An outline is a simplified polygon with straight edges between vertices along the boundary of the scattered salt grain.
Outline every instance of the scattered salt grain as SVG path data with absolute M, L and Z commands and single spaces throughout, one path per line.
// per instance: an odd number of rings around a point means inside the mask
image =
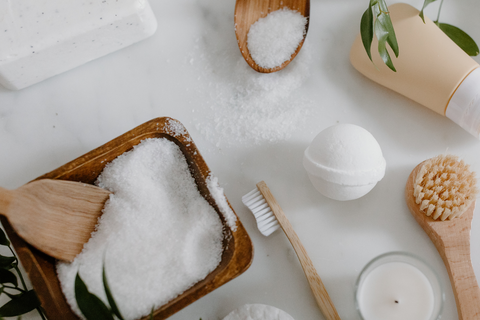
M 311 69 L 315 65 L 312 54 L 312 47 L 307 38 L 302 48 L 294 60 L 284 69 L 274 73 L 264 74 L 256 72 L 248 65 L 238 49 L 236 38 L 231 34 L 231 7 L 223 2 L 212 0 L 201 1 L 204 7 L 202 12 L 209 12 L 209 15 L 200 15 L 202 22 L 199 34 L 185 61 L 189 68 L 194 68 L 194 74 L 202 76 L 195 87 L 197 98 L 192 103 L 192 109 L 195 108 L 194 118 L 195 128 L 209 142 L 219 148 L 225 148 L 242 145 L 260 145 L 266 143 L 274 143 L 288 139 L 299 130 L 311 115 L 317 112 L 318 103 L 308 98 L 304 91 L 309 84 Z M 188 64 L 188 58 L 194 58 L 194 65 Z
M 207 139 L 218 147 L 227 147 L 240 144 L 260 144 L 264 142 L 275 142 L 289 138 L 294 131 L 301 127 L 313 107 L 313 102 L 302 96 L 299 91 L 309 75 L 309 68 L 311 60 L 308 44 L 306 44 L 295 60 L 285 69 L 278 72 L 267 74 L 258 73 L 249 67 L 242 57 L 232 64 L 219 69 L 229 74 L 225 81 L 220 82 L 215 89 L 210 89 L 212 99 L 209 106 L 205 105 L 202 112 L 196 120 L 196 127 Z
M 173 119 L 169 119 L 166 124 L 165 128 L 166 132 L 175 137 L 177 137 L 188 134 L 187 133 L 186 129 L 183 125 L 183 124 L 178 121 Z M 189 138 L 188 136 L 187 141 L 191 141 L 191 140 L 190 136 Z
M 308 19 L 296 11 L 291 10 L 287 8 L 284 8 L 270 13 L 265 17 L 258 20 L 251 26 L 248 35 L 247 46 L 251 56 L 256 63 L 261 67 L 269 69 L 279 66 L 290 59 L 303 39 L 305 34 L 305 27 Z
M 282 310 L 272 306 L 260 304 L 246 304 L 236 309 L 227 315 L 223 320 L 294 320 L 291 316 Z
M 75 313 L 80 314 L 74 295 L 74 281 L 78 270 L 90 291 L 107 302 L 102 283 L 102 269 L 105 256 L 105 266 L 110 288 L 123 316 L 127 319 L 135 319 L 148 314 L 152 307 L 158 308 L 180 294 L 214 270 L 221 260 L 223 233 L 223 227 L 217 213 L 200 194 L 191 175 L 185 158 L 177 145 L 167 139 L 146 139 L 131 151 L 123 154 L 107 165 L 97 181 L 98 185 L 113 192 L 105 207 L 96 230 L 82 251 L 72 263 L 59 262 L 57 266 L 58 276 L 65 296 Z

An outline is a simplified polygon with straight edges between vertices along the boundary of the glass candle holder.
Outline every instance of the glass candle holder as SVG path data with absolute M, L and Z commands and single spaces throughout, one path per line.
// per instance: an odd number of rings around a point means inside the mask
M 438 276 L 430 266 L 421 259 L 411 254 L 403 252 L 392 252 L 378 256 L 368 263 L 360 273 L 355 286 L 355 306 L 362 320 L 368 320 L 436 320 L 440 319 L 443 310 L 444 292 Z

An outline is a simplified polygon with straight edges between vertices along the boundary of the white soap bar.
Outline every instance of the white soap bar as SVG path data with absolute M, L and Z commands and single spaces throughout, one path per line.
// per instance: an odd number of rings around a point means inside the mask
M 157 27 L 156 19 L 147 0 L 98 0 L 92 1 L 70 0 L 22 0 L 18 1 L 0 0 L 0 84 L 10 89 L 18 90 L 26 87 L 95 59 L 144 39 L 154 33 Z

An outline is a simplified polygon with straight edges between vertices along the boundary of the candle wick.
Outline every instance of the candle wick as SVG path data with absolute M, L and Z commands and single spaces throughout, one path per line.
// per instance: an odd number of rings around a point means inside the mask
M 398 304 L 400 302 L 398 300 L 394 300 L 396 301 L 394 302 Z

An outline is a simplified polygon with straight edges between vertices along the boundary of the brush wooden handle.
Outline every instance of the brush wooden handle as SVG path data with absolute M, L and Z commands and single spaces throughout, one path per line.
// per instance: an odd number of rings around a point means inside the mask
M 470 235 L 471 227 L 475 206 L 475 202 L 470 206 L 464 214 L 452 220 L 434 220 L 421 211 L 415 201 L 413 194 L 413 180 L 423 164 L 422 162 L 412 171 L 407 182 L 405 192 L 406 203 L 415 219 L 428 235 L 437 249 L 446 267 L 448 273 L 455 298 L 459 320 L 480 320 L 480 290 L 474 272 L 470 256 Z
M 449 275 L 455 298 L 459 316 L 459 320 L 476 320 L 480 319 L 480 291 L 472 265 L 470 257 L 470 242 L 464 242 L 457 241 L 453 242 L 446 242 L 450 245 L 440 248 L 441 245 L 445 245 L 445 242 L 436 246 L 444 262 Z
M 283 211 L 270 191 L 266 183 L 262 181 L 257 184 L 258 189 L 267 202 L 294 249 L 299 259 L 311 289 L 319 307 L 327 320 L 340 320 L 340 318 L 333 303 L 326 290 L 321 279 L 318 274 L 313 264 L 300 240 L 289 221 L 286 217 Z
M 414 215 L 415 218 L 429 236 L 437 249 L 446 267 L 455 298 L 459 320 L 476 320 L 480 319 L 480 291 L 473 268 L 470 256 L 470 232 L 473 213 L 475 205 L 472 205 L 461 217 L 448 221 L 436 221 L 427 216 L 422 212 L 416 209 L 418 207 L 411 197 L 407 202 L 411 211 L 417 211 Z

